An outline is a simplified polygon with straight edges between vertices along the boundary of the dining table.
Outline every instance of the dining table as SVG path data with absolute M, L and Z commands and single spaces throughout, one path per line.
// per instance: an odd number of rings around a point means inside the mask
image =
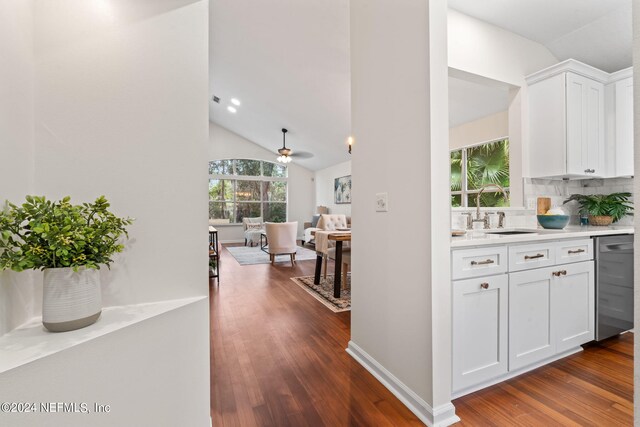
M 323 258 L 327 254 L 325 249 L 329 246 L 325 244 L 325 240 L 335 242 L 335 259 L 334 282 L 334 287 L 333 294 L 334 298 L 340 298 L 341 290 L 341 278 L 343 243 L 351 241 L 351 230 L 345 230 L 325 231 L 317 230 L 311 234 L 315 236 L 316 246 L 316 254 L 317 254 L 314 279 L 314 284 L 319 285 Z

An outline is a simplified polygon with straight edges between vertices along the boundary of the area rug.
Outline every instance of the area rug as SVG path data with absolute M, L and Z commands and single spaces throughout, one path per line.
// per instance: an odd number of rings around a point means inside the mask
M 270 256 L 257 246 L 252 247 L 246 246 L 231 246 L 226 248 L 240 265 L 270 264 Z M 316 252 L 299 246 L 296 253 L 296 261 L 312 260 L 316 260 Z M 290 255 L 277 255 L 275 259 L 275 263 L 290 263 Z
M 340 298 L 334 298 L 333 293 L 334 275 L 327 275 L 327 279 L 321 278 L 319 286 L 314 284 L 314 276 L 293 277 L 292 280 L 312 296 L 334 312 L 339 312 L 350 311 L 351 307 L 351 300 L 350 289 L 345 289 L 344 283 L 342 283 L 341 295 Z M 350 281 L 350 275 L 349 273 L 347 280 Z

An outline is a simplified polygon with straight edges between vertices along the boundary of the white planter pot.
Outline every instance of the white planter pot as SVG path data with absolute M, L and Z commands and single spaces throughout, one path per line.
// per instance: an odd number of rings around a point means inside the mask
M 96 322 L 101 313 L 102 306 L 101 297 L 100 278 L 98 270 L 92 269 L 87 269 L 83 267 L 78 272 L 74 272 L 72 268 L 53 268 L 44 270 L 43 303 L 43 324 L 51 332 L 63 332 L 83 328 Z

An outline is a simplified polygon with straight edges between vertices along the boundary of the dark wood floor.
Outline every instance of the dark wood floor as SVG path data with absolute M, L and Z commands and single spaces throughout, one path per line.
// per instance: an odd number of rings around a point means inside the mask
M 242 266 L 223 248 L 221 264 L 222 283 L 211 286 L 211 412 L 214 426 L 403 426 L 422 425 L 418 419 L 372 376 L 344 352 L 350 335 L 350 316 L 348 312 L 334 314 L 291 281 L 290 277 L 313 274 L 314 261 L 299 261 L 293 269 L 290 264 Z M 627 334 L 620 338 L 589 347 L 586 351 L 498 385 L 456 400 L 454 404 L 464 426 L 547 426 L 558 425 L 605 426 L 632 425 L 632 359 L 633 335 Z

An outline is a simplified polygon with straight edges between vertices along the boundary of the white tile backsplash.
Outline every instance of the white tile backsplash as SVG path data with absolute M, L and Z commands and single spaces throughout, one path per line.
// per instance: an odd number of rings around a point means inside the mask
M 569 224 L 579 224 L 579 207 L 575 201 L 565 205 L 564 201 L 572 194 L 608 194 L 616 192 L 633 192 L 633 178 L 622 178 L 575 180 L 568 181 L 560 180 L 525 178 L 523 187 L 525 207 L 530 207 L 534 209 L 512 210 L 506 210 L 505 228 L 537 228 L 536 209 L 538 197 L 551 197 L 552 207 L 561 207 L 572 216 Z M 451 213 L 452 229 L 466 229 L 466 218 L 460 209 Z M 633 225 L 633 217 L 627 216 L 619 221 L 616 225 Z M 496 228 L 498 221 L 497 215 L 491 215 L 491 228 Z M 466 212 L 473 212 L 475 218 L 475 208 L 467 208 Z M 474 223 L 474 228 L 482 228 L 482 223 Z M 489 211 L 498 211 L 498 208 L 493 208 Z

